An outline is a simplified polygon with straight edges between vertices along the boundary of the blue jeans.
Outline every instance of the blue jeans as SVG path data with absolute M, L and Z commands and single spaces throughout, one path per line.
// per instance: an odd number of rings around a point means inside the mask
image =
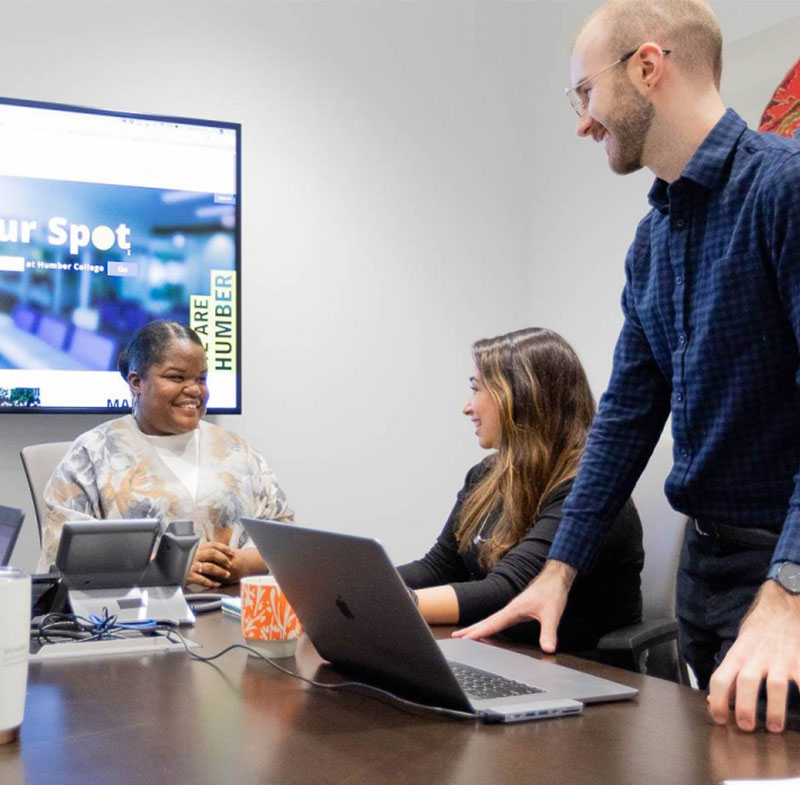
M 676 587 L 676 612 L 679 629 L 679 644 L 682 656 L 694 671 L 701 689 L 707 689 L 710 677 L 736 639 L 741 621 L 751 604 L 769 569 L 773 547 L 754 547 L 738 543 L 730 539 L 718 539 L 698 533 L 691 518 L 686 528 L 682 549 Z

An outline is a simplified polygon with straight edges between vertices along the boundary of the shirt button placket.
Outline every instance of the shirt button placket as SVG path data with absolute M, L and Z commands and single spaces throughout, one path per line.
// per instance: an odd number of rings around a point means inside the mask
M 670 236 L 670 254 L 673 266 L 673 278 L 675 289 L 673 295 L 675 319 L 674 325 L 677 338 L 674 373 L 675 387 L 674 401 L 677 405 L 673 407 L 673 425 L 677 442 L 685 441 L 686 436 L 685 403 L 685 394 L 683 390 L 683 371 L 688 340 L 685 309 L 688 293 L 684 287 L 686 271 L 687 245 L 688 240 L 686 231 L 688 226 L 687 219 L 678 214 L 673 212 Z M 677 453 L 679 460 L 688 465 L 690 458 L 690 450 L 686 447 L 681 447 Z

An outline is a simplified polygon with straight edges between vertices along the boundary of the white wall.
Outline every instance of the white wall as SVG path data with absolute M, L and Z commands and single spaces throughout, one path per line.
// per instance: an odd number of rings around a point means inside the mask
M 606 382 L 618 322 L 623 253 L 645 205 L 648 175 L 616 178 L 608 172 L 601 150 L 573 137 L 574 122 L 564 97 L 571 32 L 594 3 L 572 2 L 176 2 L 117 2 L 0 2 L 6 37 L 0 56 L 4 95 L 135 111 L 226 119 L 243 122 L 243 301 L 244 415 L 219 420 L 244 434 L 268 456 L 301 520 L 317 526 L 377 535 L 398 561 L 418 555 L 438 532 L 467 468 L 481 456 L 461 411 L 470 370 L 469 345 L 474 339 L 530 324 L 552 326 L 573 341 L 586 364 L 596 395 Z M 4 415 L 0 417 L 0 502 L 28 509 L 28 520 L 14 562 L 33 568 L 37 541 L 17 451 L 23 444 L 71 438 L 100 420 L 90 417 Z M 800 14 L 797 3 L 730 0 L 712 4 L 741 36 Z M 761 69 L 761 44 L 755 37 L 730 45 L 728 63 L 746 54 L 754 60 L 741 73 L 766 81 L 753 86 L 762 103 L 797 54 L 779 55 L 771 37 L 770 64 Z M 797 33 L 797 18 L 767 35 L 786 43 Z

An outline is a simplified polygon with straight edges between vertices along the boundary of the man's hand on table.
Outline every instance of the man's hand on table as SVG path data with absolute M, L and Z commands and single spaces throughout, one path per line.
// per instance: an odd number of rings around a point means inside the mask
M 515 624 L 536 620 L 540 621 L 540 648 L 547 653 L 555 653 L 557 642 L 557 629 L 567 601 L 568 593 L 576 574 L 576 569 L 560 561 L 551 560 L 546 562 L 545 567 L 526 589 L 499 611 L 480 622 L 453 633 L 453 637 L 476 640 L 489 637 Z
M 787 696 L 790 682 L 800 683 L 800 596 L 793 596 L 772 580 L 768 580 L 762 586 L 748 614 L 743 621 L 736 641 L 710 679 L 709 709 L 715 722 L 722 725 L 730 719 L 729 704 L 735 698 L 735 720 L 740 729 L 750 731 L 756 728 L 756 710 L 761 682 L 766 679 L 767 695 L 766 727 L 771 732 L 782 732 L 785 726 Z

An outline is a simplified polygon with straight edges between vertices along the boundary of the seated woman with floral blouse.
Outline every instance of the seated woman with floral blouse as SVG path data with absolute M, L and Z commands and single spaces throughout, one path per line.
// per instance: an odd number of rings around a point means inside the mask
M 77 438 L 43 491 L 46 507 L 39 570 L 46 570 L 55 559 L 64 521 L 83 520 L 153 518 L 166 522 L 179 519 L 192 520 L 201 541 L 186 582 L 212 588 L 250 574 L 267 571 L 265 563 L 244 532 L 240 521 L 243 516 L 292 522 L 293 515 L 273 473 L 263 457 L 244 438 L 228 430 L 203 421 L 208 397 L 206 357 L 199 336 L 187 326 L 173 321 L 154 321 L 139 329 L 117 363 L 132 392 L 132 414 L 101 424 Z

